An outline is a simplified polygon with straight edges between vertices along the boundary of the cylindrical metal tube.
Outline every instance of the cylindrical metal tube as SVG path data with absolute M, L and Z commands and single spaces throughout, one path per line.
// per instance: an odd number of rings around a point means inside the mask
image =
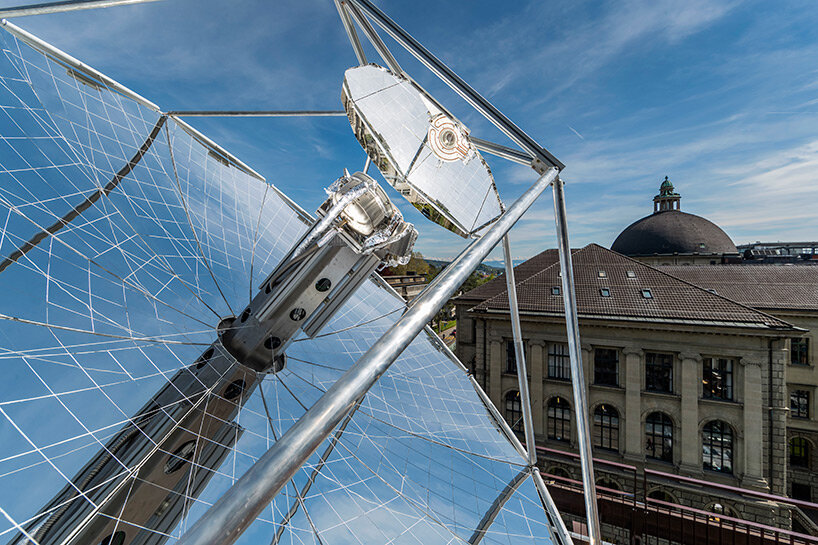
M 579 449 L 590 545 L 599 545 L 601 541 L 594 477 L 587 395 L 581 356 L 581 344 L 578 324 L 577 307 L 572 264 L 572 259 L 568 236 L 566 208 L 562 180 L 558 179 L 553 183 L 553 199 L 562 283 L 563 298 L 572 377 L 572 381 Z
M 506 234 L 503 238 L 503 244 L 505 267 L 505 272 L 509 303 L 518 380 L 520 394 L 528 460 L 530 466 L 535 466 L 537 461 L 529 390 L 527 369 L 523 343 L 513 267 L 509 238 Z
M 335 4 L 343 25 L 347 34 L 356 56 L 359 66 L 363 66 L 367 64 L 366 56 L 359 38 L 351 20 L 341 0 L 335 0 Z
M 434 290 L 421 295 L 418 302 L 409 310 L 278 440 L 202 517 L 179 541 L 179 545 L 231 545 L 265 508 L 308 458 L 320 445 L 353 407 L 382 375 L 489 253 L 549 184 L 557 178 L 558 169 L 551 169 L 537 180 L 482 237 L 474 242 L 462 253 L 457 266 L 446 272 L 446 277 L 437 284 Z
M 0 18 L 47 14 L 89 9 L 102 8 L 124 5 L 153 2 L 158 0 L 67 0 L 62 1 L 25 5 L 7 8 L 0 10 Z

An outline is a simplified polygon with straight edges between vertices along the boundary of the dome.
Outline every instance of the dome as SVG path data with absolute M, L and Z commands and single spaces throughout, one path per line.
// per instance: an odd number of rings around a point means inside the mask
M 616 252 L 629 256 L 645 256 L 657 254 L 734 254 L 739 253 L 734 243 L 724 231 L 712 222 L 702 217 L 677 210 L 663 210 L 638 220 L 622 231 L 610 248 Z

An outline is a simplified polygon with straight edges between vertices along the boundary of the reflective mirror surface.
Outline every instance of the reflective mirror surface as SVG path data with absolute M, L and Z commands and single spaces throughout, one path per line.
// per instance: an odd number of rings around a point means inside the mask
M 389 183 L 428 219 L 464 237 L 472 236 L 498 217 L 503 209 L 490 169 L 470 140 L 468 129 L 436 103 L 428 94 L 413 82 L 382 67 L 367 65 L 347 70 L 343 84 L 342 99 L 356 138 Z

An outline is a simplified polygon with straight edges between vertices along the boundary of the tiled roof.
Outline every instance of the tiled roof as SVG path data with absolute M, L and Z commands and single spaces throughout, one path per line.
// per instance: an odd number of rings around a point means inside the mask
M 520 264 L 514 267 L 514 272 L 515 282 L 519 284 L 522 281 L 550 266 L 559 261 L 558 253 L 556 249 L 548 249 Z M 506 291 L 506 283 L 505 274 L 501 274 L 496 278 L 461 295 L 456 298 L 457 301 L 467 300 L 481 302 Z
M 700 266 L 667 266 L 659 267 L 662 271 L 703 288 L 715 290 L 718 294 L 748 306 L 760 309 L 779 309 L 818 310 L 818 266 L 808 265 L 702 265 Z
M 793 329 L 788 323 L 679 279 L 666 273 L 595 244 L 591 244 L 572 253 L 579 316 L 643 321 L 692 322 L 741 327 Z M 562 295 L 552 295 L 552 288 L 561 287 L 560 268 L 558 262 L 553 264 L 517 283 L 518 297 L 521 312 L 560 314 L 564 312 Z M 506 289 L 474 307 L 474 311 L 509 311 Z M 610 296 L 605 298 L 600 292 L 606 288 Z M 649 290 L 650 299 L 643 296 L 643 290 Z

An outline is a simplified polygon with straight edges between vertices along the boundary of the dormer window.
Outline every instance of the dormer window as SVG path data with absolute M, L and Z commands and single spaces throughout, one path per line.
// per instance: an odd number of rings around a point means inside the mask
M 630 270 L 629 269 L 626 273 L 627 278 L 636 278 L 636 274 L 634 271 Z
M 652 293 L 650 289 L 642 289 L 641 292 L 643 298 L 648 299 L 652 299 L 653 297 Z
M 560 287 L 556 286 L 555 286 L 551 288 L 551 294 L 556 296 L 560 295 Z
M 598 277 L 601 278 L 606 278 L 607 276 L 607 275 L 606 271 L 602 270 L 599 270 L 598 273 Z
M 603 297 L 609 297 L 611 296 L 611 292 L 609 288 L 604 288 L 600 289 L 600 295 Z

